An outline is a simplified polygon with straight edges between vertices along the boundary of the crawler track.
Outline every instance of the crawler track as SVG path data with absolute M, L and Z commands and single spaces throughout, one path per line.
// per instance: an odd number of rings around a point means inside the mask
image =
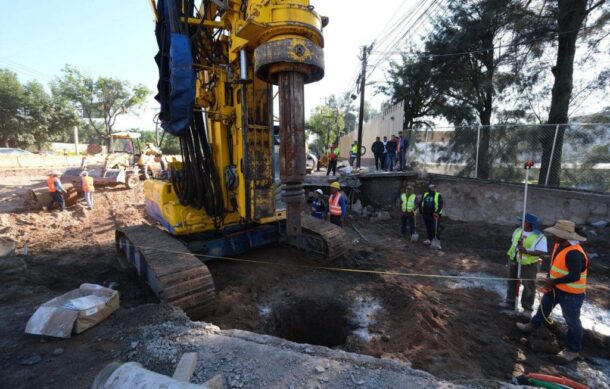
M 182 309 L 193 319 L 201 318 L 215 309 L 216 299 L 216 293 L 212 277 L 206 265 L 194 255 L 190 253 L 186 246 L 158 228 L 153 226 L 142 225 L 116 229 L 116 246 L 120 256 L 125 259 L 136 268 L 141 278 L 145 280 L 155 293 L 159 299 Z
M 323 220 L 317 219 L 309 215 L 303 214 L 301 220 L 301 224 L 305 233 L 304 238 L 304 245 L 303 249 L 317 253 L 324 257 L 325 261 L 332 261 L 344 255 L 348 250 L 348 239 L 346 234 L 342 228 Z

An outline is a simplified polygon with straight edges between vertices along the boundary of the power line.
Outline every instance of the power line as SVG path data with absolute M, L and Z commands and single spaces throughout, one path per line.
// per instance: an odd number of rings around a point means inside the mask
M 505 48 L 515 48 L 515 47 L 528 45 L 533 43 L 544 42 L 554 42 L 556 39 L 541 38 L 541 39 L 502 45 L 498 45 L 492 47 L 475 50 L 452 53 L 415 52 L 399 50 L 379 51 L 373 51 L 370 55 L 381 55 L 386 58 L 390 55 L 409 55 L 418 56 L 439 57 L 456 56 L 480 53 L 484 53 L 498 49 Z M 566 34 L 587 29 L 587 27 L 581 27 L 581 28 L 560 33 L 558 35 Z

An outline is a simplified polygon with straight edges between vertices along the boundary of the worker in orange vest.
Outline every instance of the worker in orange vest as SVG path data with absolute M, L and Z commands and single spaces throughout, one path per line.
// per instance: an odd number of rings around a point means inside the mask
M 337 143 L 335 141 L 335 143 L 331 145 L 327 151 L 328 158 L 328 162 L 327 171 L 326 175 L 329 176 L 330 172 L 332 171 L 335 177 L 336 173 L 338 158 L 340 154 L 340 150 Z
M 554 307 L 559 303 L 568 329 L 565 341 L 567 347 L 557 355 L 557 361 L 563 363 L 571 362 L 577 358 L 581 349 L 582 339 L 582 327 L 580 317 L 580 311 L 585 299 L 589 259 L 580 242 L 586 241 L 586 238 L 576 233 L 574 222 L 566 220 L 558 220 L 555 225 L 544 230 L 552 235 L 555 242 L 551 256 L 551 265 L 549 277 L 541 280 L 544 295 L 536 314 L 528 324 L 517 323 L 517 327 L 524 332 L 530 332 L 542 325 L 544 320 L 548 320 Z
M 330 222 L 338 226 L 342 226 L 347 213 L 347 205 L 346 198 L 340 190 L 341 188 L 339 182 L 333 182 L 330 189 L 331 194 L 329 198 L 329 204 Z
M 67 194 L 67 191 L 63 187 L 60 181 L 59 176 L 59 172 L 53 171 L 48 174 L 48 178 L 47 182 L 49 191 L 53 200 L 50 203 L 47 207 L 48 211 L 52 211 L 56 203 L 59 203 L 62 213 L 65 209 L 65 202 L 64 198 L 62 194 Z
M 95 191 L 93 178 L 89 176 L 88 170 L 81 173 L 81 186 L 84 193 L 85 199 L 88 205 L 88 209 L 93 209 L 93 192 Z

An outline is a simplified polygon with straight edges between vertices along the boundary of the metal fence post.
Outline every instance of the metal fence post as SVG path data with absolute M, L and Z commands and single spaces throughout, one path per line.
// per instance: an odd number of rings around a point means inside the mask
M 478 170 L 479 158 L 480 138 L 480 133 L 481 125 L 478 125 L 477 128 L 477 139 L 476 150 L 475 169 L 475 178 L 478 178 Z
M 553 141 L 552 148 L 547 169 L 547 173 L 545 179 L 545 186 L 548 186 L 549 178 L 553 161 L 554 159 L 554 155 L 560 124 L 557 124 L 555 128 L 554 140 Z

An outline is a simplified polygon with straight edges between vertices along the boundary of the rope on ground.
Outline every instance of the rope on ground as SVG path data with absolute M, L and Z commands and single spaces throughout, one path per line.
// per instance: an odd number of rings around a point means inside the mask
M 263 265 L 314 270 L 322 270 L 335 272 L 358 273 L 393 276 L 430 278 L 447 279 L 464 279 L 490 281 L 536 281 L 537 279 L 514 278 L 498 277 L 487 277 L 463 275 L 452 275 L 432 274 L 414 273 L 395 271 L 373 270 L 333 267 L 306 265 L 283 263 L 279 263 L 266 260 L 252 260 L 246 259 L 195 253 L 164 249 L 156 247 L 150 247 L 139 245 L 134 245 L 130 243 L 126 243 L 136 248 L 142 248 L 174 254 L 187 254 L 199 257 L 237 262 Z

